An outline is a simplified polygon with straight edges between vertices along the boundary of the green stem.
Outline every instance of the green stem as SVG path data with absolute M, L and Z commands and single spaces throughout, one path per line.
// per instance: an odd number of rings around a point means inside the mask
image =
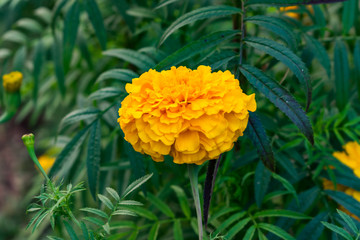
M 26 146 L 29 154 L 31 158 L 42 174 L 48 183 L 50 180 L 46 173 L 39 162 L 37 158 L 33 147 L 29 146 Z
M 194 201 L 197 215 L 198 228 L 199 234 L 199 240 L 203 240 L 203 229 L 202 218 L 200 201 L 198 185 L 198 172 L 199 168 L 197 165 L 193 164 L 189 164 L 188 166 L 188 170 L 190 179 Z

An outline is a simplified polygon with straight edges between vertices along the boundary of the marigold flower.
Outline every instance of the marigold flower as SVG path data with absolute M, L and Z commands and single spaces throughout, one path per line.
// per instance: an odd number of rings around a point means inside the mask
M 355 175 L 360 178 L 360 144 L 356 142 L 349 142 L 342 147 L 346 151 L 338 152 L 334 152 L 333 155 L 336 158 L 341 162 L 347 166 L 352 169 Z
M 51 157 L 47 155 L 43 155 L 39 157 L 38 160 L 40 164 L 46 173 L 48 173 L 53 165 L 56 159 L 55 157 Z
M 292 12 L 292 10 L 296 10 L 300 7 L 296 6 L 290 6 L 286 7 L 280 7 L 280 12 L 284 12 L 284 15 L 289 17 L 291 18 L 298 19 L 300 18 L 300 14 L 296 12 Z
M 19 91 L 20 88 L 22 83 L 23 76 L 21 72 L 19 72 L 15 71 L 8 74 L 3 75 L 3 85 L 4 89 L 8 92 L 15 92 Z
M 171 155 L 176 164 L 189 163 L 194 163 L 199 165 L 208 160 L 217 158 L 222 153 L 230 150 L 238 137 L 242 136 L 248 122 L 249 111 L 256 111 L 255 95 L 245 95 L 239 85 L 239 81 L 228 71 L 211 72 L 211 68 L 206 66 L 199 66 L 195 71 L 184 67 L 173 67 L 169 70 L 158 72 L 154 70 L 150 70 L 126 85 L 126 90 L 129 94 L 123 101 L 120 109 L 118 122 L 125 135 L 125 140 L 132 144 L 136 151 L 150 155 L 154 161 L 163 161 L 163 155 Z

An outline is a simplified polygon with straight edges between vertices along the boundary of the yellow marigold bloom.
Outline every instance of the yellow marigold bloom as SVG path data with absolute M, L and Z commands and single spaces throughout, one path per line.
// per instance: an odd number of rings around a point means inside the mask
M 39 157 L 38 160 L 40 164 L 46 173 L 48 173 L 53 165 L 54 163 L 56 158 L 55 157 L 51 157 L 47 155 L 43 155 Z
M 242 136 L 248 122 L 249 111 L 256 111 L 255 95 L 245 95 L 239 85 L 239 81 L 228 71 L 211 72 L 211 68 L 207 66 L 199 66 L 195 71 L 184 67 L 173 67 L 169 70 L 158 72 L 154 70 L 150 70 L 126 85 L 126 90 L 129 94 L 123 101 L 120 109 L 118 122 L 125 135 L 125 140 L 132 144 L 136 151 L 150 155 L 154 161 L 164 161 L 163 155 L 171 155 L 177 164 L 188 163 L 194 163 L 199 165 L 208 160 L 217 158 L 222 153 L 230 150 L 238 137 Z
M 21 86 L 23 77 L 22 73 L 16 71 L 8 74 L 3 75 L 3 85 L 4 89 L 8 92 L 18 92 Z
M 333 155 L 336 158 L 345 165 L 352 169 L 355 175 L 360 178 L 360 147 L 359 143 L 355 142 L 350 142 L 346 144 L 343 147 L 345 151 L 339 152 L 334 152 Z
M 300 18 L 300 14 L 296 12 L 291 12 L 292 10 L 296 10 L 300 7 L 296 6 L 290 6 L 286 7 L 280 7 L 280 12 L 284 12 L 284 15 L 289 17 L 291 18 L 298 19 Z

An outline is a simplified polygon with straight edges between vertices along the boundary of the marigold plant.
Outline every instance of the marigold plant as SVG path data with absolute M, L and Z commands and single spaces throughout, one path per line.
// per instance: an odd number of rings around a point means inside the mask
M 19 91 L 20 88 L 22 83 L 23 76 L 21 72 L 19 72 L 15 71 L 8 74 L 3 75 L 3 86 L 6 91 L 10 92 L 14 92 Z
M 358 142 L 349 142 L 343 146 L 344 151 L 334 152 L 333 155 L 336 158 L 340 161 L 347 166 L 352 169 L 355 175 L 360 178 L 360 146 Z
M 199 165 L 208 160 L 217 158 L 222 153 L 230 150 L 238 137 L 242 136 L 248 122 L 249 111 L 256 111 L 255 95 L 246 95 L 239 86 L 239 82 L 230 71 L 211 72 L 211 68 L 206 66 L 200 66 L 195 70 L 191 70 L 185 67 L 173 67 L 169 70 L 159 72 L 151 70 L 134 79 L 132 84 L 126 84 L 126 90 L 129 94 L 124 100 L 120 109 L 118 122 L 125 134 L 125 139 L 132 144 L 136 151 L 150 155 L 154 161 L 163 161 L 163 155 L 172 155 L 174 163 L 180 164 L 185 163 L 194 163 Z

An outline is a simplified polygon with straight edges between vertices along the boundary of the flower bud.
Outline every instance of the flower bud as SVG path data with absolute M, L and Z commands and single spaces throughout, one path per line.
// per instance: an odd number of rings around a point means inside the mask
M 22 139 L 24 144 L 27 148 L 30 147 L 34 147 L 34 134 L 30 133 L 31 134 L 26 134 L 22 136 Z
M 15 71 L 8 74 L 5 74 L 3 77 L 3 86 L 5 90 L 6 91 L 10 93 L 16 92 L 19 91 L 22 83 L 23 76 L 21 72 L 19 72 Z

